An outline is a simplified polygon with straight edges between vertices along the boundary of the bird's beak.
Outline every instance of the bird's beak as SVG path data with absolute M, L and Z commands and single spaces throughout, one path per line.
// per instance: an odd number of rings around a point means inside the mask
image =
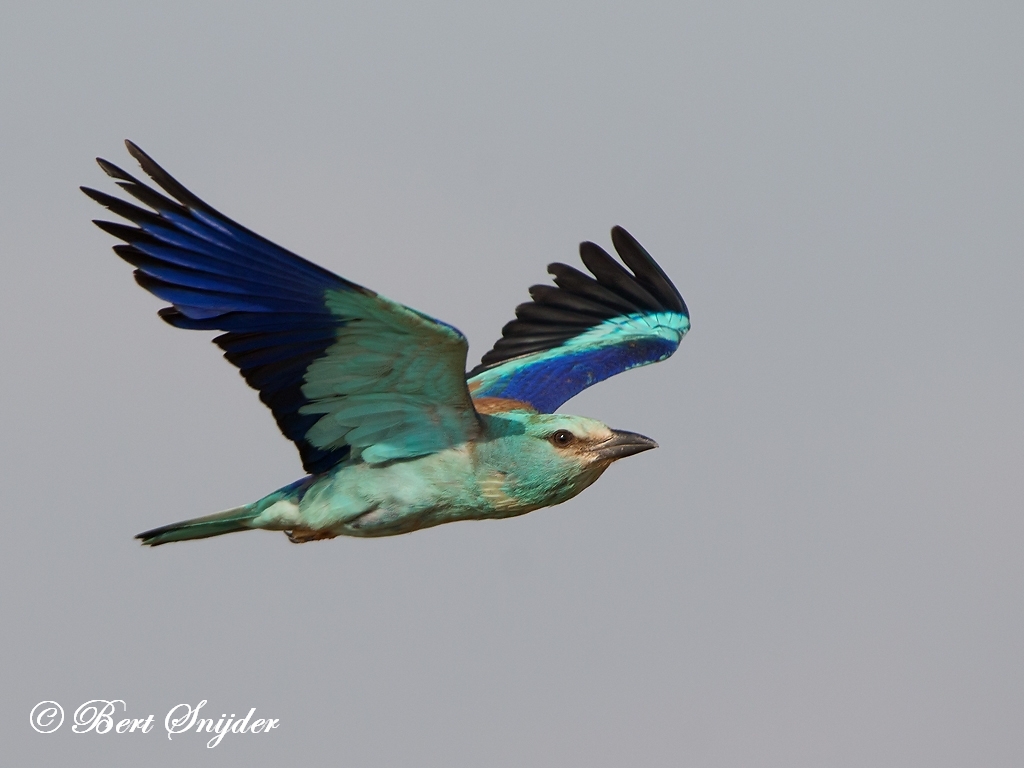
M 598 446 L 595 452 L 600 460 L 613 461 L 658 447 L 657 443 L 650 438 L 636 433 L 619 430 L 612 430 L 612 437 Z

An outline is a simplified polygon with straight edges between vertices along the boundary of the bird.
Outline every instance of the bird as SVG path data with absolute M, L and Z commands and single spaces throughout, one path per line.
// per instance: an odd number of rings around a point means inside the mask
M 250 504 L 144 531 L 135 537 L 148 547 L 257 529 L 284 532 L 292 543 L 303 543 L 342 536 L 375 537 L 403 534 L 454 521 L 509 518 L 567 501 L 595 482 L 614 461 L 658 447 L 654 439 L 588 418 L 555 412 L 562 404 L 586 388 L 620 372 L 666 359 L 675 352 L 690 327 L 690 313 L 677 288 L 639 242 L 620 226 L 610 231 L 620 262 L 592 241 L 580 243 L 580 259 L 590 274 L 560 262 L 547 266 L 555 285 L 535 285 L 481 362 L 466 373 L 468 340 L 457 328 L 351 282 L 277 245 L 223 215 L 184 187 L 130 140 L 126 148 L 157 189 L 100 157 L 96 163 L 134 202 L 84 186 L 82 192 L 125 222 L 93 221 L 120 242 L 112 250 L 133 267 L 136 283 L 166 304 L 157 314 L 175 328 L 222 332 L 213 340 L 271 411 L 282 434 L 296 445 L 306 476 Z

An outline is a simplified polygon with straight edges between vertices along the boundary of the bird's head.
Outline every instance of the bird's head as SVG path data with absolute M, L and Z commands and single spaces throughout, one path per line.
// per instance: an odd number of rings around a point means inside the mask
M 525 435 L 540 446 L 542 451 L 561 461 L 570 461 L 578 464 L 582 467 L 607 466 L 616 460 L 657 447 L 657 442 L 637 433 L 613 429 L 598 421 L 584 417 L 558 414 L 530 414 L 524 423 Z
M 558 503 L 574 496 L 591 484 L 616 460 L 658 447 L 654 440 L 636 433 L 613 429 L 596 420 L 570 415 L 512 411 L 487 418 L 487 430 L 491 436 L 484 449 L 490 467 L 505 474 L 504 492 L 514 495 L 523 502 L 540 506 Z

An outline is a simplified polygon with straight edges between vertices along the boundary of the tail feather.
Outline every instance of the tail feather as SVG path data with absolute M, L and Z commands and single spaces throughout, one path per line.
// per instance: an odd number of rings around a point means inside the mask
M 248 523 L 258 515 L 251 504 L 210 515 L 191 519 L 159 527 L 136 535 L 143 545 L 154 546 L 172 542 L 206 538 L 250 529 Z

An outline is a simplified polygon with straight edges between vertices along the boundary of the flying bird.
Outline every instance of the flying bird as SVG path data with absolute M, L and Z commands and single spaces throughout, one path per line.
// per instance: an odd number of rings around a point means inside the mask
M 306 476 L 251 504 L 145 531 L 136 537 L 149 546 L 255 529 L 282 531 L 295 543 L 345 536 L 374 537 L 401 534 L 453 521 L 512 517 L 566 501 L 592 484 L 614 461 L 658 446 L 653 439 L 587 418 L 555 413 L 559 406 L 584 389 L 615 374 L 670 357 L 690 327 L 689 312 L 677 289 L 647 251 L 622 227 L 612 228 L 612 241 L 622 264 L 593 242 L 580 244 L 580 257 L 591 275 L 561 263 L 550 264 L 555 285 L 535 285 L 481 363 L 466 373 L 468 342 L 458 329 L 355 284 L 280 247 L 224 216 L 187 190 L 133 143 L 126 142 L 129 152 L 165 195 L 102 158 L 96 162 L 121 188 L 147 208 L 84 186 L 82 192 L 131 224 L 95 221 L 100 228 L 122 241 L 112 249 L 134 267 L 137 284 L 169 304 L 158 313 L 170 326 L 223 332 L 213 340 L 271 410 L 282 433 L 297 446 Z

